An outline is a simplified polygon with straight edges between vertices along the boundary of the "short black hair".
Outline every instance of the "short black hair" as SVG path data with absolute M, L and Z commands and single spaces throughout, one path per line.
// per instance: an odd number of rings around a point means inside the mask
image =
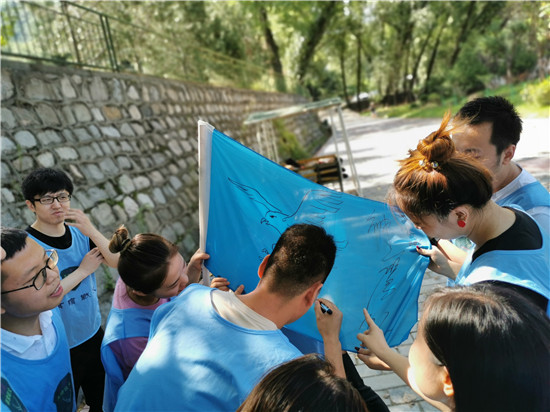
M 35 196 L 41 196 L 47 193 L 56 192 L 62 190 L 67 190 L 71 195 L 73 191 L 73 184 L 69 176 L 62 170 L 50 168 L 39 168 L 34 170 L 26 176 L 22 183 L 22 190 L 25 200 L 34 200 Z
M 332 269 L 336 254 L 336 248 L 333 237 L 326 232 L 324 228 L 309 224 L 296 224 L 286 229 L 277 242 L 267 262 L 264 273 L 264 278 L 269 278 L 272 291 L 290 297 L 296 296 L 318 281 L 324 282 Z
M 5 258 L 2 261 L 10 259 L 18 252 L 24 249 L 26 245 L 26 240 L 28 236 L 27 232 L 23 230 L 13 228 L 1 227 L 1 238 L 0 243 L 1 247 L 5 250 L 6 254 Z
M 491 144 L 496 146 L 498 156 L 510 145 L 517 145 L 520 139 L 520 135 L 522 131 L 522 121 L 513 104 L 501 96 L 491 96 L 478 98 L 468 102 L 461 107 L 455 117 L 459 119 L 468 119 L 468 124 L 472 125 L 476 125 L 487 122 L 492 124 Z

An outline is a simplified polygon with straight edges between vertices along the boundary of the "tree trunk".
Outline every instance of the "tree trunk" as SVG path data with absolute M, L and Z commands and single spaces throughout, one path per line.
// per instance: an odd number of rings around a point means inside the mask
M 270 26 L 269 22 L 266 8 L 262 6 L 259 11 L 261 24 L 263 29 L 266 42 L 271 53 L 270 63 L 272 67 L 276 77 L 276 87 L 277 91 L 282 92 L 286 92 L 286 87 L 282 64 L 279 53 L 279 48 L 275 40 L 272 32 Z
M 356 34 L 357 43 L 357 47 L 356 56 L 357 61 L 356 82 L 356 88 L 357 106 L 358 112 L 362 112 L 362 103 L 360 98 L 361 88 L 361 77 L 362 72 L 361 57 L 361 37 L 360 32 Z
M 423 93 L 426 94 L 429 92 L 429 82 L 435 61 L 437 55 L 438 49 L 443 31 L 446 26 L 446 22 L 448 18 L 448 14 L 443 20 L 432 51 L 428 65 L 427 70 L 424 87 Z
M 473 22 L 473 17 L 476 5 L 476 1 L 470 1 L 470 3 L 464 20 L 462 25 L 461 30 L 458 36 L 455 44 L 455 48 L 452 54 L 449 65 L 451 69 L 456 62 L 456 61 L 461 50 L 462 46 L 466 40 L 468 33 L 472 26 L 469 24 Z
M 343 94 L 347 105 L 351 104 L 350 103 L 350 99 L 347 90 L 347 84 L 345 68 L 345 49 L 340 47 L 339 52 L 340 67 L 342 80 Z
M 299 54 L 298 61 L 297 77 L 299 82 L 302 84 L 315 51 L 315 49 L 321 40 L 334 14 L 338 1 L 331 1 L 329 2 L 321 2 L 322 6 L 321 12 L 317 19 L 312 24 L 305 40 Z

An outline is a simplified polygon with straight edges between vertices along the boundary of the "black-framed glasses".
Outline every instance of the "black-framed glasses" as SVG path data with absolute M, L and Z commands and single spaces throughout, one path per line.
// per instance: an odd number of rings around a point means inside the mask
M 56 267 L 58 260 L 58 256 L 57 251 L 53 249 L 45 250 L 48 259 L 45 266 L 32 278 L 32 284 L 27 286 L 12 290 L 8 291 L 2 291 L 1 293 L 2 295 L 13 292 L 33 287 L 37 290 L 39 290 L 43 287 L 46 282 L 47 276 L 47 269 L 53 269 Z
M 48 205 L 53 204 L 54 200 L 56 200 L 60 203 L 65 203 L 71 200 L 71 195 L 69 194 L 62 194 L 58 196 L 45 196 L 37 199 L 33 199 L 33 202 L 39 201 L 41 204 Z

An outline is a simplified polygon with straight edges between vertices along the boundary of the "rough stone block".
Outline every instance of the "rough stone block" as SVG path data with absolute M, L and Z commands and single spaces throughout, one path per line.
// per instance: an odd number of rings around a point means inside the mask
M 34 135 L 28 131 L 26 130 L 22 130 L 14 134 L 14 138 L 18 146 L 20 146 L 25 149 L 32 148 L 36 146 L 37 146 L 37 141 Z
M 15 90 L 11 77 L 10 73 L 6 70 L 2 70 L 0 79 L 1 83 L 1 100 L 3 101 L 8 99 L 14 96 L 15 94 Z
M 158 188 L 154 188 L 152 194 L 157 204 L 163 205 L 167 204 L 166 199 L 161 189 L 157 187 Z
M 35 167 L 35 163 L 33 157 L 27 155 L 23 155 L 15 159 L 11 162 L 12 167 L 18 171 L 21 172 L 26 172 L 34 168 Z
M 182 148 L 181 147 L 178 141 L 172 140 L 171 139 L 168 143 L 168 146 L 173 153 L 177 156 L 179 156 L 183 154 Z
M 109 97 L 108 93 L 108 89 L 103 80 L 99 76 L 94 76 L 90 85 L 91 96 L 92 100 L 97 101 L 106 101 Z
M 138 213 L 139 211 L 139 207 L 137 203 L 130 197 L 126 196 L 123 200 L 124 209 L 127 215 L 131 218 L 135 217 Z
M 41 167 L 54 167 L 55 165 L 55 159 L 52 153 L 50 152 L 46 152 L 39 154 L 36 158 L 36 159 L 38 163 Z
M 74 134 L 77 138 L 79 142 L 84 142 L 88 141 L 92 139 L 92 136 L 89 134 L 87 129 L 83 128 L 75 128 L 77 129 L 73 129 Z
M 124 170 L 128 170 L 132 169 L 132 164 L 130 160 L 127 156 L 118 156 L 116 159 L 117 162 L 120 169 Z
M 129 108 L 129 113 L 132 119 L 135 120 L 141 120 L 142 116 L 140 111 L 136 105 L 131 105 Z
M 112 208 L 117 224 L 122 224 L 128 221 L 128 217 L 124 210 L 121 206 L 115 204 Z
M 102 227 L 110 227 L 115 225 L 116 221 L 115 215 L 113 214 L 110 206 L 106 203 L 99 203 L 92 209 L 91 213 L 97 223 L 99 221 Z
M 25 84 L 24 88 L 25 92 L 24 91 L 25 96 L 29 99 L 41 101 L 46 100 L 57 100 L 57 97 L 52 88 L 49 84 L 40 79 L 36 78 L 32 78 Z M 4 87 L 4 82 L 2 76 L 2 90 Z
M 73 105 L 73 111 L 78 122 L 88 122 L 92 120 L 92 116 L 90 111 L 87 106 L 81 103 L 80 103 Z
M 62 93 L 64 97 L 65 98 L 69 99 L 76 98 L 77 96 L 76 92 L 71 83 L 69 78 L 67 76 L 63 76 L 60 82 L 61 88 Z
M 120 133 L 115 127 L 111 126 L 106 126 L 108 127 L 101 127 L 101 132 L 102 132 L 104 136 L 109 137 L 117 138 L 121 137 Z
M 143 193 L 138 193 L 137 196 L 137 201 L 139 205 L 143 208 L 148 209 L 154 209 L 155 205 L 153 201 L 147 194 Z
M 77 150 L 81 159 L 84 160 L 91 160 L 95 159 L 96 155 L 94 150 L 89 146 L 79 146 L 81 147 L 77 147 Z
M 2 155 L 13 153 L 17 150 L 17 146 L 16 145 L 12 140 L 2 135 L 1 140 L 1 151 Z
M 55 110 L 50 106 L 46 104 L 38 104 L 35 109 L 38 116 L 44 125 L 50 125 L 55 126 L 60 125 L 60 121 L 57 115 Z
M 150 183 L 151 184 L 148 178 L 144 176 L 136 176 L 133 180 L 135 186 L 137 190 L 142 190 L 150 187 Z
M 127 95 L 129 99 L 134 100 L 139 100 L 140 98 L 139 94 L 135 86 L 131 84 L 127 91 Z
M 118 181 L 118 186 L 120 191 L 125 194 L 129 194 L 135 191 L 136 190 L 133 182 L 129 175 L 123 174 L 125 175 L 121 175 Z
M 103 122 L 105 119 L 100 109 L 96 107 L 92 107 L 90 110 L 95 121 L 99 122 Z
M 120 126 L 120 132 L 123 136 L 127 136 L 131 137 L 135 136 L 135 132 L 133 128 L 127 123 L 125 123 Z
M 43 146 L 48 146 L 55 143 L 59 143 L 63 141 L 62 137 L 54 130 L 50 129 L 47 129 L 43 131 L 38 133 L 37 136 L 38 139 Z
M 102 160 L 101 159 L 100 165 L 101 169 L 105 172 L 105 174 L 113 176 L 117 174 L 119 171 L 119 169 L 115 162 L 110 158 L 106 158 Z
M 1 124 L 2 128 L 5 128 L 10 129 L 16 127 L 17 123 L 17 122 L 13 114 L 9 109 L 2 107 L 1 110 Z
M 85 171 L 86 171 L 86 175 L 90 180 L 95 181 L 100 181 L 104 179 L 105 177 L 104 173 L 103 173 L 102 169 L 95 164 L 89 164 L 83 166 Z
M 63 118 L 65 122 L 65 123 L 72 124 L 76 123 L 76 119 L 72 111 L 72 107 L 69 105 L 67 105 L 61 108 L 62 119 Z
M 112 121 L 120 120 L 122 118 L 122 114 L 119 108 L 115 106 L 106 106 L 102 107 L 102 112 L 106 119 Z

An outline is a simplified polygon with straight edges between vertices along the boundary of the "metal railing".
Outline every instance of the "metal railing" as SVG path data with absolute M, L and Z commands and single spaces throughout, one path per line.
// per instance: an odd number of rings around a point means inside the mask
M 147 28 L 143 28 L 78 4 L 65 1 L 34 2 L 30 1 L 3 0 L 1 8 L 1 55 L 22 59 L 36 60 L 61 65 L 71 65 L 84 68 L 121 72 L 131 72 L 222 86 L 272 91 L 277 91 L 277 77 L 268 67 L 262 67 L 206 49 L 187 44 Z

